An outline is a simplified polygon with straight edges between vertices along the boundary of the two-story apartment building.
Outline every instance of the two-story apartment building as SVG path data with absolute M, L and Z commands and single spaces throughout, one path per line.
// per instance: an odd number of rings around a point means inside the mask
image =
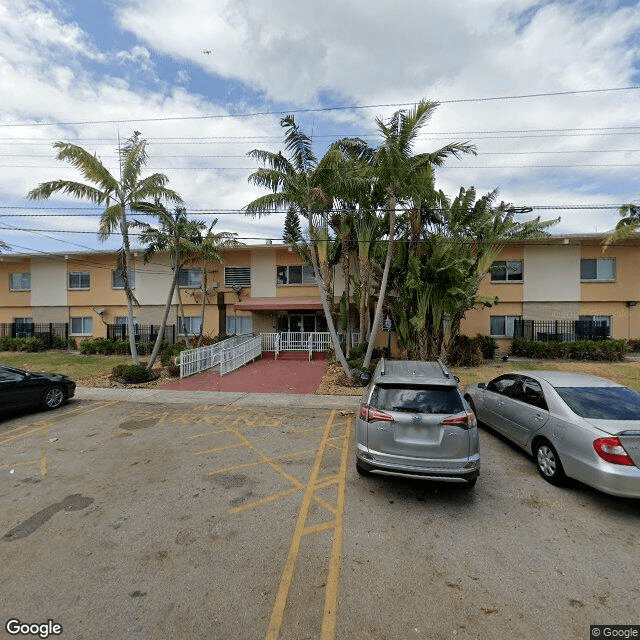
M 479 294 L 498 297 L 500 303 L 493 307 L 468 312 L 460 330 L 467 335 L 491 335 L 506 345 L 514 335 L 515 320 L 528 320 L 546 324 L 557 321 L 560 326 L 566 326 L 566 321 L 603 322 L 609 336 L 615 338 L 637 338 L 640 334 L 640 309 L 636 310 L 636 305 L 640 300 L 640 279 L 638 273 L 640 262 L 640 241 L 636 237 L 605 249 L 602 243 L 606 234 L 596 235 L 572 235 L 509 243 L 502 251 L 490 274 L 483 280 Z
M 574 235 L 508 243 L 480 287 L 480 294 L 499 298 L 498 305 L 468 311 L 460 329 L 465 335 L 492 335 L 506 349 L 520 320 L 550 322 L 595 321 L 606 326 L 608 335 L 615 338 L 640 337 L 640 279 L 637 266 L 640 262 L 640 241 L 636 237 L 603 251 L 603 235 Z M 179 291 L 173 297 L 169 323 L 177 327 L 177 334 L 199 332 L 204 298 L 204 334 L 215 336 L 221 333 L 271 333 L 327 330 L 319 294 L 311 268 L 302 264 L 300 256 L 286 246 L 267 244 L 225 249 L 222 263 L 209 263 L 206 267 L 206 292 L 202 265 L 191 265 L 179 273 Z M 66 254 L 25 254 L 0 256 L 0 323 L 68 323 L 70 336 L 77 338 L 107 336 L 107 326 L 125 324 L 126 302 L 122 279 L 112 252 L 94 252 Z M 172 275 L 167 254 L 158 254 L 146 264 L 138 252 L 130 276 L 139 305 L 134 310 L 139 325 L 159 325 Z M 336 268 L 334 292 L 336 304 L 345 289 L 340 270 Z M 377 343 L 387 345 L 387 335 L 381 334 Z M 552 335 L 562 335 L 560 328 Z

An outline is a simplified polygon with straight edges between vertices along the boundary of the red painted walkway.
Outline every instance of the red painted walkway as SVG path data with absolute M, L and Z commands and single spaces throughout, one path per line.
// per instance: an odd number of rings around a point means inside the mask
M 301 356 L 296 357 L 285 353 L 281 359 L 274 360 L 272 354 L 264 353 L 263 357 L 225 376 L 220 376 L 218 372 L 208 371 L 184 379 L 162 385 L 159 389 L 182 391 L 207 391 L 267 393 L 313 394 L 324 377 L 326 370 L 326 360 L 322 354 L 315 354 L 312 362 Z

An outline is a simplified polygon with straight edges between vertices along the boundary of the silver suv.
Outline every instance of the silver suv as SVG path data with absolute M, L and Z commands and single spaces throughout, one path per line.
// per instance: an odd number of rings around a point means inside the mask
M 387 361 L 381 359 L 370 383 L 364 393 L 356 422 L 356 466 L 359 473 L 365 475 L 372 473 L 462 483 L 472 486 L 476 483 L 480 467 L 479 441 L 476 418 L 460 391 L 456 379 L 441 362 Z

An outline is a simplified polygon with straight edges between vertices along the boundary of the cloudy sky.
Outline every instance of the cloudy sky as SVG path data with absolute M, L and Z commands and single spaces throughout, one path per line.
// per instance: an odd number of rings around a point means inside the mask
M 245 155 L 252 149 L 281 149 L 280 116 L 291 112 L 314 141 L 318 156 L 334 138 L 358 135 L 377 145 L 375 120 L 424 98 L 441 102 L 414 151 L 433 150 L 452 140 L 476 143 L 479 156 L 450 161 L 436 174 L 439 187 L 453 197 L 461 186 L 475 186 L 480 193 L 497 188 L 502 200 L 529 207 L 545 218 L 562 216 L 554 233 L 604 232 L 616 225 L 616 205 L 640 199 L 640 2 L 633 0 L 375 0 L 325 0 L 319 3 L 293 0 L 0 0 L 0 236 L 15 252 L 50 251 L 60 252 L 116 246 L 116 241 L 100 246 L 95 235 L 97 217 L 86 215 L 86 203 L 59 199 L 33 203 L 24 196 L 41 181 L 80 176 L 54 156 L 53 141 L 71 141 L 95 152 L 117 173 L 117 143 L 138 129 L 149 142 L 149 171 L 163 171 L 195 216 L 209 221 L 216 210 L 219 230 L 236 231 L 245 241 L 282 237 L 282 216 L 276 215 L 256 221 L 234 213 L 262 193 L 249 185 L 246 178 L 257 165 Z

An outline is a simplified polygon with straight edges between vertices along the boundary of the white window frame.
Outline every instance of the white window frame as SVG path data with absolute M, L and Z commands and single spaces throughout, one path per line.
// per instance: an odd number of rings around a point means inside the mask
M 185 335 L 184 329 L 182 328 L 186 326 L 186 335 L 198 335 L 200 333 L 200 329 L 202 322 L 202 316 L 185 316 L 184 318 L 178 315 L 178 335 Z
M 580 260 L 580 278 L 582 282 L 616 282 L 616 258 L 584 258 Z M 596 261 L 596 278 L 584 278 L 582 275 L 582 263 L 589 261 Z M 600 265 L 602 265 L 606 262 L 612 265 L 613 278 L 609 278 L 599 277 L 600 273 Z
M 10 291 L 31 291 L 31 272 L 20 273 L 16 272 L 10 274 Z M 14 279 L 17 275 L 19 278 L 19 282 L 16 283 Z M 19 286 L 14 286 L 17 284 Z
M 122 326 L 127 326 L 128 321 L 128 317 L 126 316 L 116 316 L 114 319 L 114 324 L 119 327 Z M 134 327 L 138 325 L 138 318 L 134 315 L 133 320 Z
M 499 284 L 508 283 L 522 283 L 524 279 L 524 260 L 499 260 L 492 263 L 490 271 L 491 278 L 491 282 Z M 499 269 L 501 273 L 504 267 L 504 279 L 496 277 L 496 273 Z M 519 272 L 514 267 L 515 264 L 519 265 Z M 510 277 L 510 269 L 512 272 L 512 277 Z
M 112 271 L 112 289 L 119 290 L 124 290 L 124 280 L 122 277 L 122 270 L 116 269 Z M 129 269 L 129 281 L 131 289 L 135 289 L 136 274 L 134 269 Z M 122 284 L 117 284 L 116 279 L 119 278 Z
M 512 338 L 514 334 L 514 321 L 523 319 L 521 315 L 490 315 L 490 322 L 489 333 L 491 337 L 508 337 Z M 502 318 L 504 322 L 505 329 L 504 333 L 500 334 L 492 333 L 491 330 L 491 320 L 494 318 Z M 509 333 L 509 324 L 510 326 L 511 333 Z
M 314 274 L 313 267 L 309 265 L 278 265 L 276 271 L 276 284 L 280 286 L 311 285 L 317 285 L 317 280 Z M 300 269 L 300 282 L 291 282 L 291 269 Z
M 178 281 L 178 286 L 181 288 L 198 288 L 202 285 L 203 275 L 203 268 L 184 268 L 179 270 Z
M 68 271 L 68 290 L 89 290 L 91 277 L 90 271 Z M 77 286 L 72 286 L 72 277 L 78 277 L 79 281 Z M 82 279 L 86 276 L 88 285 L 82 287 Z
M 226 335 L 241 335 L 252 334 L 252 316 L 232 316 L 230 315 L 226 317 Z M 240 332 L 236 331 L 240 327 Z
M 251 287 L 251 266 L 224 266 L 224 286 L 231 288 L 235 286 L 246 287 Z
M 93 318 L 90 316 L 84 316 L 80 317 L 70 317 L 70 335 L 77 336 L 89 336 L 93 335 Z M 74 330 L 74 322 L 80 320 L 81 328 L 80 332 Z

